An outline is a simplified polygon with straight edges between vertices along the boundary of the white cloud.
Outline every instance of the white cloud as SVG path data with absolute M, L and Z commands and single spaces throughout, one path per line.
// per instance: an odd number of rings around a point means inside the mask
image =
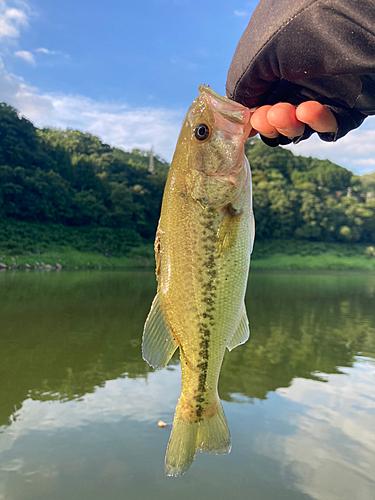
M 357 165 L 366 165 L 375 166 L 375 158 L 368 158 L 364 159 L 359 159 L 354 161 L 353 163 Z
M 42 94 L 35 88 L 30 86 L 21 77 L 2 71 L 0 75 L 0 91 L 1 99 L 18 109 L 22 115 L 33 121 L 35 125 L 39 127 L 50 126 L 64 129 L 68 127 L 89 132 L 98 136 L 106 143 L 128 150 L 135 148 L 150 149 L 154 144 L 154 151 L 167 160 L 171 160 L 184 114 L 182 110 L 172 110 L 164 108 L 144 107 L 132 107 L 124 103 L 108 102 L 99 102 L 83 96 L 60 94 L 56 93 Z
M 9 38 L 14 39 L 19 37 L 21 27 L 26 27 L 28 24 L 29 8 L 27 4 L 23 2 L 18 2 L 17 5 L 20 8 L 13 7 L 9 7 L 5 0 L 0 0 L 0 40 L 5 38 Z
M 256 441 L 257 452 L 275 458 L 294 479 L 295 486 L 310 498 L 317 500 L 349 500 L 355 498 L 369 500 L 373 498 L 373 472 L 375 464 L 375 438 L 374 431 L 375 389 L 374 385 L 375 365 L 372 360 L 358 357 L 352 368 L 340 367 L 341 374 L 324 374 L 325 382 L 295 378 L 289 388 L 278 388 L 275 392 L 285 400 L 293 402 L 294 415 L 291 422 L 296 432 L 269 436 L 259 435 Z
M 48 55 L 57 55 L 65 57 L 69 57 L 67 55 L 62 53 L 61 51 L 56 51 L 50 50 L 46 48 L 42 47 L 35 49 L 34 52 L 37 53 Z
M 139 378 L 121 378 L 107 381 L 103 387 L 97 387 L 93 393 L 88 393 L 79 399 L 62 403 L 58 401 L 38 401 L 30 398 L 23 401 L 21 409 L 17 413 L 17 418 L 9 427 L 3 428 L 0 444 L 0 457 L 6 451 L 12 448 L 15 442 L 32 431 L 43 432 L 51 432 L 61 429 L 71 429 L 99 422 L 114 423 L 118 422 L 125 417 L 139 421 L 152 423 L 156 426 L 158 420 L 163 419 L 170 423 L 172 422 L 174 410 L 180 390 L 180 368 L 176 367 L 171 370 L 166 370 L 148 373 L 147 379 Z M 7 463 L 2 460 L 0 470 L 18 470 L 14 461 Z
M 63 474 L 71 458 L 68 454 L 67 461 L 60 455 L 56 463 L 49 454 L 44 454 L 45 460 L 35 462 L 33 454 L 20 454 L 17 450 L 23 449 L 24 443 L 30 450 L 29 440 L 31 436 L 36 436 L 37 448 L 44 438 L 49 439 L 51 435 L 69 432 L 84 432 L 99 425 L 104 425 L 122 430 L 132 427 L 132 421 L 141 422 L 144 429 L 152 429 L 166 440 L 171 428 L 159 431 L 157 423 L 160 419 L 171 425 L 181 385 L 180 367 L 174 369 L 147 373 L 147 378 L 122 378 L 106 381 L 102 387 L 96 387 L 94 393 L 88 393 L 76 400 L 66 402 L 54 401 L 39 401 L 29 398 L 22 402 L 22 406 L 17 412 L 17 417 L 10 426 L 0 428 L 0 500 L 9 500 L 9 480 L 15 475 L 26 480 L 29 486 L 35 484 L 39 486 L 38 477 L 49 478 Z M 160 454 L 164 454 L 164 449 L 160 449 Z
M 243 11 L 241 11 L 235 10 L 234 13 L 235 16 L 240 17 L 244 17 L 248 15 L 247 12 Z
M 40 48 L 35 49 L 35 53 L 36 52 L 47 54 L 53 55 L 57 53 L 56 52 L 48 50 L 48 49 L 42 47 Z
M 43 59 L 45 63 L 47 60 L 51 61 L 50 57 L 54 56 L 54 61 L 58 60 L 61 63 L 62 60 L 65 60 L 65 62 L 69 59 L 69 55 L 66 54 L 61 51 L 57 51 L 48 49 L 44 47 L 39 47 L 41 48 L 34 49 L 33 51 L 38 57 L 38 61 Z
M 36 64 L 34 55 L 31 52 L 27 51 L 16 51 L 14 54 L 15 56 L 20 58 L 32 65 L 35 66 Z
M 315 134 L 311 138 L 296 145 L 287 146 L 294 154 L 306 156 L 311 156 L 323 159 L 326 158 L 338 164 L 347 168 L 357 174 L 369 173 L 375 170 L 375 164 L 371 162 L 375 154 L 375 117 L 368 117 L 361 127 L 350 132 L 344 137 L 334 143 L 324 142 Z

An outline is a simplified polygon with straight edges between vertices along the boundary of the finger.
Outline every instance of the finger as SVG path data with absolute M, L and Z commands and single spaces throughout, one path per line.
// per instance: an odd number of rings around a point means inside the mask
M 288 103 L 278 103 L 270 108 L 267 114 L 267 118 L 270 124 L 274 126 L 277 131 L 281 134 L 287 137 L 297 137 L 303 134 L 305 128 L 305 124 L 300 121 L 296 116 L 296 110 L 292 104 Z
M 278 132 L 273 125 L 269 123 L 267 116 L 268 111 L 273 107 L 269 105 L 265 105 L 258 108 L 252 115 L 250 121 L 252 127 L 263 136 L 269 138 L 273 138 L 278 136 Z
M 296 110 L 296 115 L 298 119 L 302 122 L 307 124 L 314 130 L 320 133 L 335 132 L 337 131 L 338 125 L 335 117 L 331 111 L 323 105 L 318 102 L 314 101 L 307 101 L 299 105 Z

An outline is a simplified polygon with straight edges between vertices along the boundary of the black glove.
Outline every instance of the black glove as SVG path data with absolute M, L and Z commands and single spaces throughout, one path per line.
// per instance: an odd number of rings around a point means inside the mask
M 228 97 L 250 108 L 280 102 L 288 102 L 296 106 L 302 102 L 314 100 L 324 104 L 334 115 L 339 125 L 336 133 L 318 134 L 323 140 L 334 141 L 360 125 L 367 116 L 375 113 L 375 3 L 371 0 L 261 0 L 256 9 L 238 45 L 228 73 L 227 88 Z M 280 135 L 277 139 L 263 139 L 268 145 L 286 144 L 293 140 Z M 310 136 L 314 131 L 307 126 L 304 135 L 293 139 L 296 143 Z

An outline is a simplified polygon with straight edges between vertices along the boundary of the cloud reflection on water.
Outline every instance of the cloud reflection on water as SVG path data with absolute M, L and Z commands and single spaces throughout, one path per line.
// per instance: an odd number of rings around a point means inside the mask
M 247 301 L 252 330 L 251 341 L 225 356 L 219 387 L 233 439 L 232 453 L 224 457 L 198 456 L 186 482 L 164 483 L 163 459 L 170 429 L 157 429 L 158 419 L 171 423 L 180 388 L 180 369 L 178 364 L 159 372 L 150 371 L 142 360 L 140 346 L 142 326 L 154 293 L 155 283 L 154 273 L 92 272 L 40 276 L 20 273 L 1 276 L 0 299 L 2 306 L 0 345 L 0 424 L 0 500 L 83 500 L 122 499 L 125 487 L 129 498 L 191 499 L 199 487 L 205 488 L 206 500 L 228 497 L 237 500 L 251 493 L 251 500 L 336 500 L 369 500 L 375 485 L 371 473 L 375 468 L 375 447 L 373 425 L 375 414 L 374 361 L 355 355 L 362 352 L 375 358 L 374 302 L 375 276 L 351 276 L 251 275 Z M 231 487 L 231 480 L 236 482 L 235 493 Z
M 303 492 L 318 500 L 350 500 L 356 498 L 363 500 L 373 500 L 375 488 L 374 472 L 375 468 L 375 364 L 373 360 L 358 357 L 353 368 L 341 368 L 343 375 L 331 374 L 326 376 L 327 383 L 298 378 L 294 379 L 290 388 L 280 388 L 275 392 L 284 400 L 299 404 L 302 412 L 291 415 L 287 413 L 285 417 L 295 425 L 295 432 L 290 435 L 274 435 L 272 440 L 268 438 L 269 447 L 264 447 L 263 436 L 259 436 L 256 443 L 256 448 L 259 453 L 275 458 L 280 461 L 285 469 L 291 468 L 296 478 L 296 486 Z
M 279 462 L 281 468 L 295 477 L 295 487 L 315 500 L 350 500 L 357 498 L 372 500 L 374 488 L 375 451 L 374 424 L 375 402 L 375 364 L 372 360 L 358 357 L 352 368 L 341 368 L 342 374 L 319 374 L 326 382 L 295 377 L 290 387 L 277 389 L 274 397 L 265 401 L 254 399 L 251 405 L 242 400 L 241 409 L 242 416 L 251 419 L 257 405 L 262 405 L 267 425 L 256 435 L 252 450 L 246 448 L 249 444 L 245 437 L 243 443 L 236 439 L 234 453 L 264 455 Z M 93 393 L 76 400 L 67 402 L 26 400 L 16 419 L 0 436 L 0 477 L 15 472 L 22 475 L 33 474 L 50 479 L 59 474 L 58 466 L 47 461 L 30 469 L 31 465 L 26 459 L 15 459 L 12 453 L 7 457 L 7 451 L 38 433 L 46 436 L 63 434 L 74 429 L 81 433 L 86 432 L 85 428 L 95 427 L 99 424 L 114 426 L 121 433 L 124 426 L 131 427 L 131 421 L 154 426 L 160 418 L 171 422 L 180 386 L 180 368 L 150 373 L 146 379 L 119 378 L 108 382 Z M 234 401 L 225 405 L 230 426 L 237 429 L 243 423 L 237 421 L 235 407 L 240 406 Z M 279 432 L 279 420 L 284 420 L 291 432 Z M 246 426 L 240 430 L 245 435 L 251 433 L 251 428 Z

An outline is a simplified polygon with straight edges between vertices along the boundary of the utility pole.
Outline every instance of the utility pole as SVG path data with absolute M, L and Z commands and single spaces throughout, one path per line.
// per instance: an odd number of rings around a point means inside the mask
M 155 172 L 154 162 L 153 151 L 153 147 L 151 147 L 150 152 L 149 164 L 148 171 L 149 172 L 152 174 L 156 173 Z

